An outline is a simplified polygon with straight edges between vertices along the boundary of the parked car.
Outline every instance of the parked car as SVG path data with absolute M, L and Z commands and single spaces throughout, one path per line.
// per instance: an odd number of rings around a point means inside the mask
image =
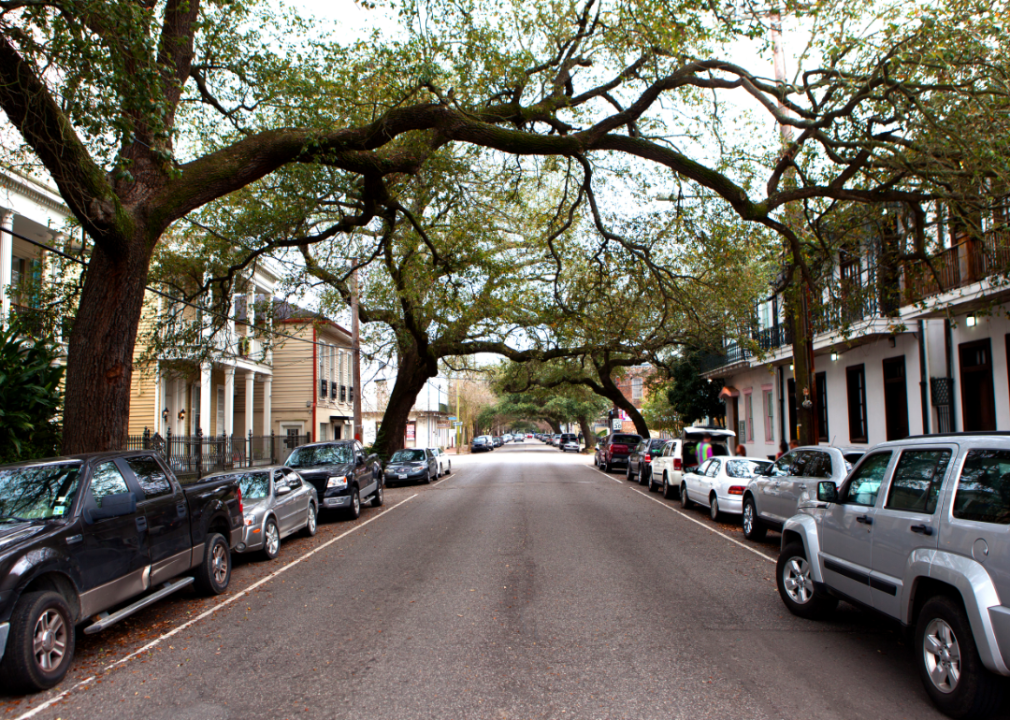
M 292 469 L 282 466 L 274 466 L 251 469 L 242 472 L 228 471 L 206 476 L 203 481 L 235 478 L 242 492 L 244 525 L 241 538 L 233 551 L 239 553 L 261 552 L 267 560 L 279 556 L 281 540 L 303 530 L 307 536 L 314 536 L 317 530 L 318 496 L 316 489 L 305 481 Z
M 303 445 L 293 450 L 283 465 L 296 470 L 302 478 L 313 485 L 317 491 L 321 510 L 343 510 L 349 519 L 360 517 L 361 503 L 370 501 L 374 507 L 382 506 L 383 502 L 383 474 L 376 455 L 370 455 L 366 458 L 360 443 L 354 440 L 324 442 Z
M 478 436 L 473 439 L 471 446 L 471 453 L 484 452 L 493 450 L 493 444 L 489 436 Z
M 445 450 L 438 448 L 429 448 L 429 451 L 436 457 L 438 468 L 438 476 L 451 474 L 451 460 Z
M 523 434 L 515 434 L 517 435 L 513 435 L 513 441 L 517 443 L 524 443 L 525 437 Z
M 650 485 L 650 491 L 655 484 L 656 489 L 660 490 L 665 498 L 679 497 L 680 487 L 683 475 L 683 462 L 681 454 L 683 440 L 679 439 L 667 440 L 659 453 L 654 453 L 651 458 Z
M 504 443 L 500 436 L 494 436 L 492 439 L 494 449 L 495 448 L 502 447 Z
M 863 450 L 830 446 L 804 446 L 795 449 L 784 455 L 768 467 L 765 474 L 754 479 L 749 485 L 743 496 L 742 525 L 745 537 L 751 540 L 761 540 L 769 529 L 780 530 L 784 522 L 795 514 L 800 503 L 815 495 L 818 482 L 827 479 L 838 486 L 852 468 L 852 463 L 862 456 Z
M 32 692 L 53 687 L 63 679 L 73 662 L 76 625 L 92 619 L 84 633 L 98 632 L 162 598 L 194 583 L 205 594 L 221 594 L 229 587 L 232 548 L 239 540 L 244 523 L 239 482 L 232 478 L 211 479 L 183 486 L 157 453 L 130 451 L 85 454 L 0 466 L 0 676 L 10 690 Z M 110 615 L 108 610 L 147 593 L 151 593 Z
M 631 452 L 642 439 L 639 435 L 615 432 L 608 435 L 598 447 L 596 454 L 596 463 L 598 467 L 606 472 L 610 472 L 615 465 L 626 465 Z
M 573 433 L 564 433 L 560 435 L 558 446 L 561 451 L 564 452 L 572 451 L 579 452 L 581 448 L 577 435 Z
M 653 490 L 651 479 L 651 465 L 653 457 L 661 452 L 667 441 L 653 438 L 641 440 L 632 450 L 628 457 L 627 466 L 627 479 L 631 481 L 636 479 L 642 485 L 649 484 L 649 489 Z
M 820 480 L 815 493 L 784 526 L 776 576 L 779 592 L 786 607 L 798 616 L 815 619 L 827 616 L 841 598 L 899 621 L 905 627 L 914 628 L 912 657 L 926 691 L 940 710 L 956 718 L 984 717 L 998 708 L 1006 680 L 997 676 L 1010 675 L 1010 435 L 967 433 L 916 437 L 880 444 L 867 453 L 839 487 L 829 480 Z
M 697 455 L 697 445 L 703 441 L 705 434 L 711 435 L 712 457 L 719 457 L 731 455 L 731 447 L 735 445 L 736 433 L 731 430 L 712 426 L 688 426 L 682 432 L 680 454 L 684 472 L 691 472 L 698 466 Z
M 385 483 L 391 487 L 394 483 L 417 482 L 427 484 L 439 476 L 439 467 L 437 458 L 430 449 L 402 449 L 395 452 L 386 466 L 385 471 Z
M 708 460 L 693 472 L 684 473 L 680 493 L 681 506 L 686 509 L 695 503 L 709 508 L 710 516 L 713 520 L 719 520 L 722 513 L 738 515 L 742 513 L 743 497 L 750 482 L 773 463 L 765 458 L 731 457 L 725 456 Z

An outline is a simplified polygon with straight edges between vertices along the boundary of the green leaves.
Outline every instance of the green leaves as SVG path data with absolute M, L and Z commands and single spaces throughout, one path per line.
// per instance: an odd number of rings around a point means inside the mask
M 59 348 L 50 341 L 33 339 L 24 333 L 16 322 L 8 329 L 0 331 L 0 462 L 11 462 L 55 455 L 59 447 L 59 415 L 62 405 L 62 381 L 65 367 L 58 363 L 60 356 Z

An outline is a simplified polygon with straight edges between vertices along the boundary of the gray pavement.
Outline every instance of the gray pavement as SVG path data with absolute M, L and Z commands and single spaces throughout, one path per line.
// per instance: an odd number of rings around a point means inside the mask
M 775 593 L 774 542 L 754 546 L 694 513 L 593 467 L 588 456 L 565 455 L 538 443 L 527 443 L 476 456 L 453 457 L 453 475 L 433 486 L 398 488 L 388 493 L 386 508 L 365 510 L 364 523 L 328 525 L 327 545 L 308 540 L 286 543 L 279 561 L 238 566 L 230 603 L 83 686 L 78 672 L 56 690 L 30 701 L 38 718 L 252 719 L 257 718 L 723 718 L 937 718 L 916 677 L 904 636 L 896 627 L 843 604 L 831 623 L 811 623 L 790 616 Z M 106 666 L 144 645 L 124 638 L 121 650 L 101 657 Z M 0 718 L 21 717 L 30 703 L 0 705 Z M 277 571 L 312 548 L 317 552 L 273 578 L 259 566 Z M 263 583 L 245 595 L 238 595 L 254 576 Z M 166 633 L 183 622 L 178 618 L 158 630 Z

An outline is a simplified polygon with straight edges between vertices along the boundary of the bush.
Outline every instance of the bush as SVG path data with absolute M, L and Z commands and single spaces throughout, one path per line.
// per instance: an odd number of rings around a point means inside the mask
M 58 347 L 51 340 L 30 338 L 15 322 L 7 329 L 0 331 L 0 462 L 4 463 L 50 456 L 59 454 L 60 440 L 60 419 L 62 408 L 62 390 L 61 383 L 65 368 L 57 363 L 61 355 Z

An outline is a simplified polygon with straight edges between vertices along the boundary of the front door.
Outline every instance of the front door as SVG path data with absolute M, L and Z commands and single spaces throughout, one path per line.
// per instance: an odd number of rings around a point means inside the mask
M 141 494 L 138 498 L 138 508 L 146 517 L 147 530 L 145 538 L 151 565 L 151 584 L 156 585 L 188 570 L 190 566 L 192 546 L 187 504 L 180 487 L 169 478 L 167 473 L 152 456 L 142 455 L 118 460 L 117 464 L 125 476 L 133 478 L 140 488 Z
M 939 537 L 937 507 L 945 477 L 951 465 L 954 448 L 905 449 L 901 452 L 887 490 L 886 501 L 874 516 L 871 591 L 874 606 L 891 617 L 900 617 L 899 603 L 902 597 L 902 586 L 910 553 L 919 548 L 937 548 Z
M 990 339 L 958 345 L 959 349 L 963 427 L 964 431 L 996 431 L 996 424 Z
M 896 440 L 906 438 L 909 434 L 909 427 L 907 393 L 905 370 L 905 356 L 901 356 L 883 360 L 884 395 L 886 430 L 886 440 Z
M 821 546 L 821 562 L 825 583 L 853 599 L 866 605 L 872 605 L 870 586 L 874 513 L 877 496 L 892 456 L 891 450 L 868 455 L 853 472 L 840 490 L 838 502 L 830 504 L 825 510 L 822 519 Z
M 114 461 L 108 461 L 94 467 L 88 491 L 84 498 L 83 513 L 84 517 L 82 550 L 79 556 L 82 581 L 82 609 L 86 616 L 99 612 L 147 589 L 148 554 L 145 547 L 146 521 L 142 510 L 118 517 L 87 520 L 91 513 L 100 509 L 104 498 L 111 495 L 134 492 Z

